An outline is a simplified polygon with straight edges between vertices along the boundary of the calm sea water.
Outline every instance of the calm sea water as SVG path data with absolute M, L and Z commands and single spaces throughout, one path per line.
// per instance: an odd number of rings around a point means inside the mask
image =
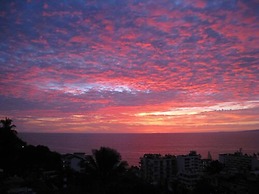
M 208 133 L 192 133 L 160 134 L 99 134 L 53 133 L 20 133 L 19 136 L 28 143 L 34 145 L 44 145 L 49 147 L 52 151 L 56 151 L 60 153 L 65 153 L 84 152 L 87 154 L 91 154 L 92 149 L 98 149 L 102 146 L 110 147 L 115 149 L 122 155 L 122 159 L 127 161 L 131 165 L 139 165 L 139 158 L 146 153 L 154 153 L 178 155 L 183 154 L 188 154 L 190 150 L 196 150 L 203 158 L 207 158 L 208 152 L 209 150 L 214 160 L 218 158 L 218 153 L 232 153 L 242 148 L 243 152 L 248 154 L 257 153 L 259 152 L 259 131 L 250 131 L 248 132 L 230 132 Z

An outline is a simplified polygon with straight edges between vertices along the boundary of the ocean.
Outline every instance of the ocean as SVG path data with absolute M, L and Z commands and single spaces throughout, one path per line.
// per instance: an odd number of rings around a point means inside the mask
M 243 153 L 251 154 L 255 153 L 259 153 L 259 130 L 254 131 L 234 132 L 193 133 L 175 133 L 163 134 L 165 133 L 157 134 L 110 134 L 64 133 L 19 133 L 19 137 L 20 137 L 29 144 L 34 145 L 43 145 L 48 146 L 50 150 L 58 152 L 62 154 L 78 152 L 84 152 L 87 154 L 91 154 L 93 149 L 98 149 L 102 146 L 113 148 L 117 150 L 121 155 L 123 160 L 126 160 L 129 164 L 138 166 L 140 157 L 147 153 L 166 154 L 178 155 L 187 154 L 192 150 L 196 150 L 198 154 L 201 154 L 202 158 L 207 158 L 209 151 L 211 154 L 213 159 L 218 159 L 218 154 L 223 153 L 232 153 L 242 148 Z

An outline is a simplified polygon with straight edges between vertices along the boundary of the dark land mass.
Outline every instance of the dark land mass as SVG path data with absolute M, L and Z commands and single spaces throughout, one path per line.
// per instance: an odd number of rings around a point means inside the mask
M 204 193 L 253 193 L 259 193 L 259 175 L 255 174 L 251 175 L 250 169 L 241 169 L 236 173 L 228 172 L 223 164 L 218 161 L 206 160 L 206 165 L 203 166 L 203 170 L 197 182 L 190 189 L 178 179 L 177 172 L 172 173 L 172 179 L 162 180 L 155 183 L 143 176 L 144 168 L 135 166 L 128 166 L 127 161 L 122 161 L 120 153 L 113 149 L 102 146 L 99 150 L 93 150 L 92 155 L 80 157 L 80 153 L 63 155 L 50 151 L 48 147 L 42 145 L 34 146 L 28 144 L 18 137 L 11 119 L 6 118 L 0 122 L 0 153 L 1 157 L 0 162 L 0 194 L 11 193 L 37 193 L 41 194 L 52 193 L 61 193 L 110 194 L 159 194 Z M 73 166 L 73 161 L 77 161 L 77 165 Z

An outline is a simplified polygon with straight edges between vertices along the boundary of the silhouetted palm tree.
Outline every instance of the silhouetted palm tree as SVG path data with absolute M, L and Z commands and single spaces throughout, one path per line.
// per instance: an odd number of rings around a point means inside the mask
M 0 168 L 7 169 L 12 169 L 19 152 L 20 152 L 22 148 L 27 144 L 17 136 L 17 132 L 13 129 L 16 127 L 13 123 L 12 125 L 12 120 L 8 118 L 4 118 L 6 119 L 0 120 L 0 155 L 4 157 L 0 159 Z
M 13 129 L 17 127 L 11 123 L 13 122 L 12 119 L 10 119 L 6 117 L 3 121 L 3 118 L 0 122 L 2 126 L 0 127 L 2 130 L 9 131 L 16 135 L 17 133 L 17 131 Z
M 96 178 L 94 179 L 98 182 L 100 189 L 101 187 L 101 193 L 105 193 L 106 188 L 107 184 L 116 181 L 116 179 L 126 171 L 128 165 L 126 161 L 122 161 L 121 159 L 121 155 L 115 150 L 110 148 L 104 147 L 102 147 L 98 150 L 93 150 L 92 152 L 92 156 L 89 156 L 86 166 L 87 173 L 89 173 L 91 177 Z
M 93 155 L 89 157 L 88 163 L 87 165 L 89 170 L 95 173 L 99 178 L 104 179 L 110 178 L 114 176 L 116 176 L 126 171 L 126 167 L 128 166 L 127 162 L 121 160 L 121 155 L 115 150 L 110 148 L 104 147 L 102 147 L 98 150 L 94 150 L 92 151 Z

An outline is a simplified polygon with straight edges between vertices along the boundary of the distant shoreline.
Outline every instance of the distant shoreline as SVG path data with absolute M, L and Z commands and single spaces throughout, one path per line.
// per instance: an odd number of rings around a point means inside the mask
M 259 129 L 253 129 L 251 130 L 230 131 L 217 131 L 199 132 L 173 132 L 167 133 L 169 132 L 162 133 L 164 132 L 150 133 L 131 133 L 127 132 L 123 133 L 121 132 L 117 133 L 113 133 L 97 132 L 64 132 L 40 132 L 22 131 L 17 134 L 22 133 L 27 133 L 44 134 L 97 134 L 95 135 L 102 134 L 108 134 L 106 135 L 112 134 L 110 135 L 117 134 L 121 134 L 125 135 L 127 134 L 131 135 L 132 134 L 136 134 L 141 135 L 141 134 L 145 135 L 149 135 L 164 134 L 196 134 L 219 133 L 231 133 L 248 132 L 259 132 Z

